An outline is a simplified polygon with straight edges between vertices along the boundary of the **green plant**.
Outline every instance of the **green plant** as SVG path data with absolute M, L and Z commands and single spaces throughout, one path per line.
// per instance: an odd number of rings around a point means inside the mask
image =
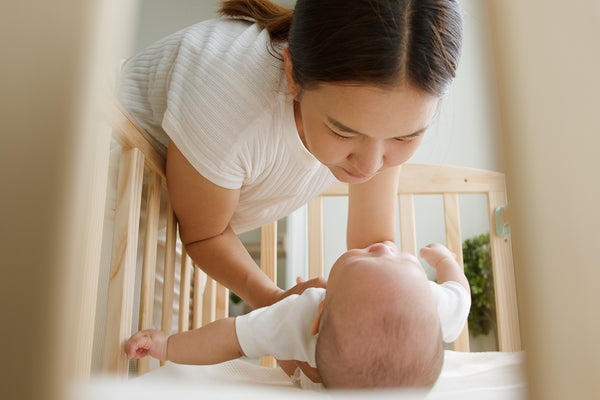
M 242 299 L 234 293 L 230 291 L 230 299 L 234 304 L 238 304 L 242 302 Z
M 483 234 L 464 241 L 463 246 L 464 271 L 470 285 L 472 302 L 468 322 L 469 330 L 474 337 L 487 334 L 495 327 L 496 321 L 494 289 L 491 256 L 490 239 L 489 234 Z

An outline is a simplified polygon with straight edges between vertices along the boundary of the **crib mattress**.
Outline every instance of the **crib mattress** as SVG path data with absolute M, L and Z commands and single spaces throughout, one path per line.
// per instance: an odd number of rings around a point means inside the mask
M 316 386 L 304 391 L 278 368 L 265 368 L 240 360 L 235 360 L 212 366 L 193 366 L 170 364 L 150 372 L 140 377 L 127 380 L 111 376 L 97 377 L 86 383 L 73 384 L 70 391 L 72 399 L 141 399 L 145 400 L 162 399 L 176 400 L 193 399 L 279 399 L 283 397 L 287 400 L 325 398 L 374 398 L 415 399 L 421 398 L 432 399 L 455 399 L 518 400 L 527 398 L 527 388 L 523 368 L 524 352 L 506 353 L 495 352 L 465 353 L 446 350 L 444 365 L 439 380 L 430 392 L 395 390 L 341 393 L 321 390 Z

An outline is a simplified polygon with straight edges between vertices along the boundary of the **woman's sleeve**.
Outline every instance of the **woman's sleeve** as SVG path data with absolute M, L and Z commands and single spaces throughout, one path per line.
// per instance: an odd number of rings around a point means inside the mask
M 262 31 L 256 26 L 244 22 L 219 20 L 201 30 L 190 29 L 182 39 L 169 77 L 167 105 L 161 126 L 178 148 L 199 173 L 214 183 L 228 189 L 239 189 L 247 173 L 247 162 L 244 158 L 244 148 L 253 137 L 247 132 L 253 121 L 264 112 L 265 105 L 272 101 L 273 93 L 267 82 L 269 74 L 274 72 L 262 65 L 271 57 L 264 48 L 267 33 Z

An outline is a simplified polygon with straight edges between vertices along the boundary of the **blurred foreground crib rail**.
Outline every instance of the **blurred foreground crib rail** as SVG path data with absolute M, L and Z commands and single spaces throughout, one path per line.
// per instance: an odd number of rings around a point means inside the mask
M 126 376 L 129 366 L 122 346 L 131 334 L 134 317 L 134 299 L 139 299 L 139 330 L 152 327 L 154 310 L 155 280 L 161 196 L 166 191 L 165 156 L 113 97 L 105 105 L 103 118 L 108 123 L 106 145 L 99 153 L 99 160 L 96 220 L 101 227 L 106 190 L 110 135 L 122 148 L 118 179 L 117 203 L 115 212 L 103 357 L 103 370 Z M 421 194 L 441 194 L 443 198 L 447 247 L 457 254 L 462 265 L 462 241 L 459 216 L 459 193 L 484 193 L 487 197 L 496 304 L 499 350 L 507 352 L 521 351 L 521 345 L 510 232 L 503 227 L 502 212 L 508 203 L 503 173 L 445 166 L 406 164 L 402 169 L 398 199 L 402 250 L 417 255 L 414 208 L 414 196 Z M 166 231 L 161 319 L 161 330 L 172 331 L 174 309 L 178 310 L 178 330 L 183 332 L 228 315 L 228 291 L 193 264 L 178 241 L 176 218 L 167 200 Z M 323 261 L 322 198 L 326 196 L 347 196 L 347 185 L 339 183 L 308 204 L 308 242 L 309 278 L 324 275 Z M 91 370 L 96 304 L 94 300 L 83 303 L 79 331 L 81 340 L 78 344 L 78 371 L 81 376 L 89 375 Z M 277 226 L 275 222 L 261 228 L 261 267 L 270 278 L 276 281 L 277 241 Z M 82 283 L 88 293 L 97 293 L 100 265 L 101 228 L 97 240 L 89 244 L 87 268 L 89 279 Z M 143 239 L 141 286 L 139 293 L 135 293 L 135 282 L 140 232 Z M 454 345 L 454 351 L 470 351 L 467 327 Z M 175 270 L 180 272 L 178 304 L 174 308 Z M 143 359 L 137 363 L 137 374 L 149 371 L 149 359 Z M 260 361 L 262 366 L 275 366 L 275 360 L 269 357 Z M 177 248 L 181 249 L 181 257 L 177 256 Z

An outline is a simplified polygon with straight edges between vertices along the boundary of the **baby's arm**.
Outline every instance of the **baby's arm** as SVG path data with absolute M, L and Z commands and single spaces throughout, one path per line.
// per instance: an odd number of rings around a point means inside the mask
M 433 243 L 421 249 L 420 253 L 427 263 L 437 271 L 437 279 L 439 284 L 449 281 L 455 281 L 459 283 L 470 293 L 470 287 L 467 279 L 462 269 L 456 260 L 456 255 L 444 246 L 438 243 Z
M 225 318 L 213 322 L 200 328 L 171 335 L 155 330 L 144 330 L 133 335 L 126 344 L 125 348 L 128 358 L 136 357 L 141 358 L 149 354 L 153 357 L 163 361 L 167 360 L 180 364 L 206 365 L 219 363 L 244 356 L 235 331 L 235 318 Z

